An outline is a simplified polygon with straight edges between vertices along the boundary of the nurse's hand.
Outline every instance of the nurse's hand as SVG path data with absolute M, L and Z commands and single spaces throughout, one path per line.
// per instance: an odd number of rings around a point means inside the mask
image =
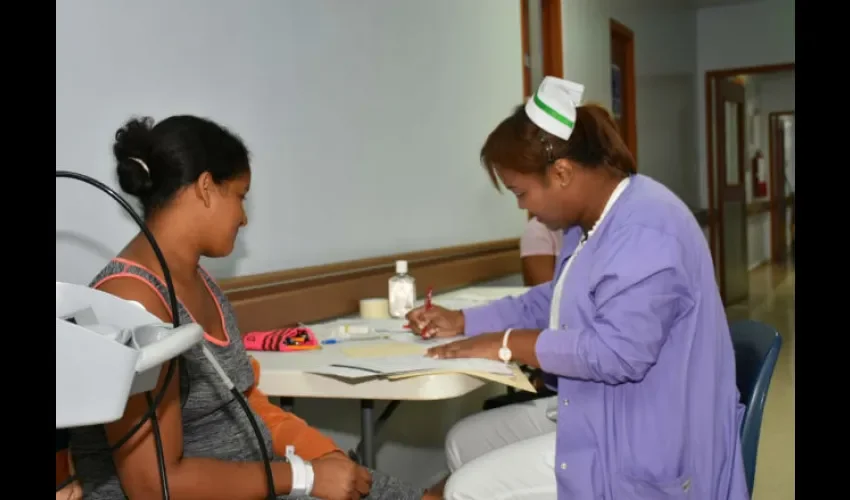
M 427 356 L 438 359 L 475 358 L 498 360 L 498 352 L 501 346 L 503 333 L 487 333 L 444 344 L 430 348 L 426 353 Z
M 463 312 L 451 310 L 438 306 L 433 306 L 428 310 L 423 306 L 411 310 L 406 316 L 412 331 L 426 339 L 436 337 L 450 337 L 459 335 L 463 332 L 465 324 Z

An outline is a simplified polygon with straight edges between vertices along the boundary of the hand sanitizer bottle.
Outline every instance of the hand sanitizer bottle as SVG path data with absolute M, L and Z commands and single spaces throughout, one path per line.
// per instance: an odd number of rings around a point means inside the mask
M 416 296 L 415 278 L 408 274 L 408 262 L 405 260 L 399 260 L 395 262 L 396 274 L 389 279 L 389 309 L 390 315 L 394 318 L 404 318 L 407 313 L 413 309 Z

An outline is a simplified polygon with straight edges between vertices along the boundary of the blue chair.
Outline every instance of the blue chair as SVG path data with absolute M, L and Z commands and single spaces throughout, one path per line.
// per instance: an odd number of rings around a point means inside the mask
M 778 332 L 768 325 L 754 320 L 742 320 L 731 324 L 730 329 L 736 360 L 736 379 L 742 403 L 746 405 L 741 431 L 742 452 L 748 488 L 751 496 L 753 490 L 759 439 L 765 404 L 769 386 L 781 346 L 781 338 Z

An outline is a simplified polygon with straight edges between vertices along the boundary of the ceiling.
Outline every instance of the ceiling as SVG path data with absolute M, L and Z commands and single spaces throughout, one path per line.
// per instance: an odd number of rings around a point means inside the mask
M 783 80 L 789 80 L 793 82 L 795 77 L 795 71 L 783 71 L 781 72 L 777 72 L 761 74 L 754 74 L 750 75 L 750 78 L 760 84 L 768 82 L 773 82 Z
M 624 0 L 637 6 L 656 7 L 682 7 L 694 9 L 728 6 L 759 2 L 764 0 Z
M 687 2 L 692 6 L 698 8 L 721 6 L 736 5 L 736 4 L 753 3 L 761 0 L 680 0 L 683 2 Z

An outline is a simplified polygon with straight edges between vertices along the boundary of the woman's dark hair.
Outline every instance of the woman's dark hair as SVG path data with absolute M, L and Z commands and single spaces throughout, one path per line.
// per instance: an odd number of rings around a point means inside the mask
M 567 159 L 586 168 L 610 167 L 624 174 L 636 174 L 636 164 L 634 158 L 619 133 L 616 124 L 606 109 L 598 105 L 591 104 L 577 107 L 574 130 L 567 141 L 553 135 L 540 128 L 529 119 L 523 105 L 518 106 L 511 116 L 502 121 L 490 134 L 481 150 L 480 157 L 482 165 L 488 172 L 497 190 L 499 185 L 495 170 L 497 166 L 523 173 L 544 175 L 549 166 L 559 159 Z
M 194 116 L 183 115 L 170 117 L 154 125 L 154 120 L 148 117 L 131 119 L 116 132 L 113 153 L 117 162 L 117 173 L 120 187 L 124 192 L 139 198 L 145 218 L 167 204 L 179 190 L 197 180 L 203 172 L 209 172 L 217 184 L 234 178 L 249 171 L 249 152 L 240 138 L 212 121 Z

